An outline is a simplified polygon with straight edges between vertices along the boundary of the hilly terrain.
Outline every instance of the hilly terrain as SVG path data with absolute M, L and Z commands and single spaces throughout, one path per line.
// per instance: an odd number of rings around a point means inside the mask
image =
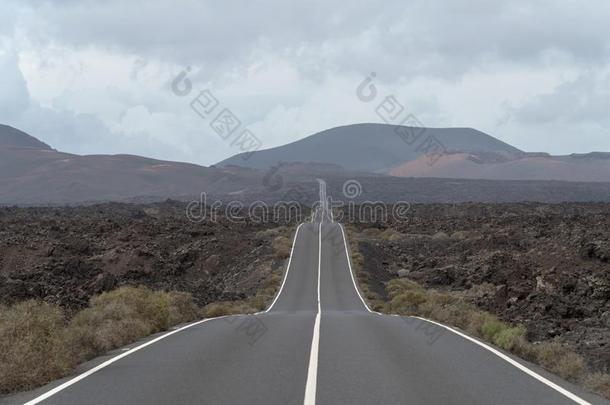
M 166 161 L 131 155 L 79 155 L 62 152 L 15 128 L 0 124 L 0 205 L 44 205 L 87 204 L 111 201 L 149 203 L 170 199 L 188 201 L 199 199 L 201 193 L 222 201 L 238 200 L 246 204 L 256 201 L 295 201 L 308 205 L 317 199 L 317 178 L 326 178 L 332 198 L 343 199 L 343 185 L 349 180 L 358 180 L 361 190 L 353 201 L 382 201 L 389 203 L 400 201 L 431 203 L 537 201 L 551 203 L 567 201 L 610 201 L 610 182 L 604 182 L 610 163 L 608 154 L 598 153 L 561 157 L 523 152 L 479 131 L 465 129 L 427 130 L 447 147 L 470 150 L 466 152 L 447 151 L 432 165 L 417 147 L 409 145 L 394 131 L 396 127 L 378 124 L 360 124 L 331 129 L 285 146 L 255 153 L 247 161 L 238 156 L 209 167 L 187 163 Z
M 423 142 L 428 139 L 435 139 L 448 151 L 490 152 L 511 155 L 517 155 L 523 152 L 478 130 L 467 128 L 416 128 L 382 124 L 355 124 L 326 130 L 289 144 L 265 150 L 254 152 L 248 160 L 242 159 L 243 154 L 239 154 L 223 161 L 218 165 L 232 164 L 256 168 L 264 168 L 273 166 L 280 162 L 316 162 L 337 164 L 348 170 L 383 173 L 388 173 L 395 167 L 426 154 Z
M 29 204 L 42 205 L 50 203 L 56 204 L 91 201 L 112 201 L 148 197 L 154 199 L 161 199 L 196 194 L 206 190 L 222 193 L 235 191 L 254 183 L 251 170 L 235 168 L 231 170 L 220 168 L 209 168 L 188 163 L 164 161 L 131 155 L 91 155 L 81 156 L 57 151 L 27 134 L 10 127 L 2 125 L 0 129 L 0 204 Z
M 525 153 L 517 156 L 494 154 L 457 152 L 444 154 L 434 165 L 430 165 L 425 157 L 420 157 L 396 167 L 390 171 L 390 175 L 404 177 L 427 177 L 498 180 L 549 180 L 606 182 L 610 180 L 610 153 L 596 152 L 585 154 L 573 154 L 565 156 L 554 156 L 544 153 Z
M 337 164 L 348 170 L 371 172 L 401 177 L 412 177 L 502 180 L 545 180 L 595 182 L 606 182 L 610 180 L 610 153 L 599 152 L 555 156 L 542 152 L 525 152 L 480 131 L 468 128 L 419 128 L 380 124 L 356 124 L 326 130 L 289 144 L 256 152 L 247 160 L 242 159 L 242 154 L 234 156 L 219 163 L 219 165 L 235 165 L 256 168 L 270 167 L 282 162 L 316 162 Z

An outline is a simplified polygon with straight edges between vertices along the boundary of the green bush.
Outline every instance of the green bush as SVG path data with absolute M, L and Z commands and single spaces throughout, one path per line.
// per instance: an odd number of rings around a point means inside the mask
M 489 342 L 495 342 L 496 336 L 500 334 L 506 327 L 506 324 L 505 324 L 494 317 L 489 317 L 483 324 L 481 328 L 482 338 Z

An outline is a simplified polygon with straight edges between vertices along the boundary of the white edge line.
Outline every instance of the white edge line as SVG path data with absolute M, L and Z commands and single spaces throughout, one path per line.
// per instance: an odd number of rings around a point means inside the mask
M 48 391 L 41 395 L 25 403 L 24 405 L 33 405 L 41 402 L 85 378 L 110 365 L 115 362 L 133 353 L 176 333 L 208 321 L 220 319 L 228 317 L 228 316 L 223 316 L 212 318 L 203 319 L 166 333 L 154 339 L 144 343 L 130 350 L 118 355 L 79 375 Z
M 319 352 L 320 329 L 321 317 L 320 283 L 321 267 L 321 250 L 322 246 L 321 241 L 322 223 L 320 223 L 319 228 L 318 261 L 318 274 L 317 293 L 318 309 L 315 320 L 310 353 L 304 399 L 304 405 L 315 405 L 316 401 L 317 375 Z
M 379 314 L 377 315 L 382 315 L 382 314 L 376 311 L 371 310 L 368 306 L 366 302 L 363 298 L 359 290 L 354 277 L 353 270 L 351 264 L 351 260 L 349 252 L 347 247 L 347 243 L 344 230 L 342 225 L 338 224 L 341 230 L 344 242 L 344 244 L 349 270 L 354 287 L 355 288 L 358 295 L 362 302 L 365 307 L 369 312 Z
M 581 405 L 592 405 L 592 404 L 574 394 L 523 365 L 496 349 L 469 336 L 459 331 L 435 321 L 415 316 L 412 318 L 415 318 L 438 325 L 487 350 L 499 357 L 520 370 L 542 383 L 548 386 L 568 398 Z
M 280 296 L 283 289 L 288 276 L 288 272 L 289 272 L 297 238 L 300 228 L 306 223 L 301 223 L 297 228 L 295 233 L 288 263 L 284 276 L 284 278 L 279 290 L 270 306 L 264 311 L 259 312 L 255 314 L 266 313 L 270 311 Z

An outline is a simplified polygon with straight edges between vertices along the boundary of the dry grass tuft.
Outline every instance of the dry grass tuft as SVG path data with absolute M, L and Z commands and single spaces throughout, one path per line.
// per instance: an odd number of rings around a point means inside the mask
M 165 292 L 153 291 L 144 287 L 122 287 L 92 298 L 89 307 L 79 312 L 68 322 L 60 307 L 36 301 L 27 301 L 8 307 L 0 307 L 0 392 L 8 392 L 31 388 L 66 375 L 79 363 L 107 351 L 127 344 L 147 335 L 164 330 L 173 325 L 193 320 L 199 316 L 198 308 L 193 302 L 190 294 L 181 292 Z
M 28 300 L 14 305 L 10 307 L 0 306 L 0 392 L 6 393 L 11 391 L 28 389 L 39 383 L 49 381 L 65 374 L 74 364 L 67 349 L 64 338 L 64 315 L 59 307 L 32 300 Z
M 273 239 L 272 245 L 274 250 L 275 250 L 275 254 L 278 259 L 286 259 L 290 257 L 292 246 L 292 241 L 288 237 L 284 236 L 278 236 Z
M 583 378 L 585 371 L 585 364 L 582 356 L 570 350 L 558 342 L 553 341 L 551 342 L 544 342 L 536 345 L 536 350 L 538 363 L 550 371 L 557 374 L 562 377 L 571 381 L 579 381 Z
M 587 376 L 585 380 L 585 385 L 586 387 L 599 393 L 609 399 L 610 399 L 610 374 L 604 373 L 592 373 Z

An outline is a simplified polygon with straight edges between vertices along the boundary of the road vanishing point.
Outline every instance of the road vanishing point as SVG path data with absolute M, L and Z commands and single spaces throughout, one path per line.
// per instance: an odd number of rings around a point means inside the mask
M 291 254 L 280 291 L 267 311 L 252 315 L 240 315 L 206 319 L 154 337 L 89 363 L 81 374 L 69 377 L 33 391 L 8 398 L 8 403 L 80 405 L 85 404 L 261 404 L 272 405 L 303 404 L 308 405 L 353 404 L 512 404 L 560 405 L 565 404 L 604 404 L 608 402 L 552 375 L 537 367 L 489 346 L 457 330 L 419 318 L 380 314 L 369 309 L 358 290 L 349 259 L 349 249 L 344 228 L 334 220 L 328 206 L 325 181 L 320 180 L 320 202 L 310 221 L 300 224 L 295 233 Z

